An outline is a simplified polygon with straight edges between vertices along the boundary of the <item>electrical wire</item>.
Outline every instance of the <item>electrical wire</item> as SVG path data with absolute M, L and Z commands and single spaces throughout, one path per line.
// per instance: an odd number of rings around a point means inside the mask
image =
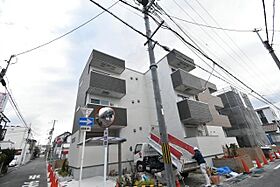
M 270 101 L 254 90 L 253 89 L 238 78 L 226 69 L 220 65 L 214 60 L 204 53 L 199 49 L 192 44 L 190 43 L 176 31 L 169 27 L 168 28 L 168 29 L 177 35 L 182 40 L 188 45 L 203 56 L 217 66 L 232 77 L 240 83 L 245 87 L 250 90 L 250 92 L 255 94 L 259 97 L 263 99 L 267 104 L 269 104 L 273 106 L 280 111 L 280 108 L 275 105 Z M 114 15 L 114 17 L 123 22 L 125 22 L 119 18 L 118 17 Z M 92 0 L 89 0 L 92 2 L 97 5 L 97 3 Z M 99 5 L 98 5 L 99 7 L 101 6 Z M 150 14 L 149 16 L 151 16 Z
M 272 34 L 271 45 L 273 45 L 274 36 L 275 30 L 274 32 L 275 28 L 275 0 L 273 0 L 273 17 L 272 15 L 273 19 L 273 23 Z
M 102 6 L 93 0 L 89 0 L 97 6 L 111 15 L 121 22 L 128 27 L 136 32 L 149 40 L 150 40 L 155 43 L 155 44 L 159 46 L 166 51 L 170 51 L 170 49 L 166 46 L 160 44 L 156 41 L 155 41 L 147 36 L 147 35 L 136 29 L 132 26 L 128 24 L 128 23 L 124 21 L 120 18 Z
M 275 92 L 270 90 L 272 89 L 270 88 L 274 88 L 274 84 L 269 83 L 266 81 L 264 81 L 268 79 L 267 78 L 263 73 L 258 73 L 258 71 L 263 71 L 259 67 L 255 65 L 255 61 L 252 61 L 252 60 L 239 46 L 236 42 L 236 40 L 232 39 L 232 38 L 228 33 L 228 32 L 223 31 L 223 32 L 236 48 L 240 52 L 241 56 L 236 52 L 232 49 L 234 53 L 238 56 L 240 60 L 246 64 L 248 63 L 245 62 L 250 62 L 248 65 L 248 69 L 249 68 L 247 72 L 250 72 L 256 70 L 257 76 L 255 76 L 255 79 L 259 79 L 261 81 L 257 81 L 263 84 L 261 85 L 271 92 Z M 217 26 L 221 27 L 214 17 L 211 15 L 209 11 L 205 8 L 204 7 L 199 0 L 195 0 L 197 3 L 206 13 L 215 23 Z M 244 61 L 243 59 L 242 56 L 243 57 L 245 57 Z M 253 76 L 255 75 L 253 74 L 252 74 Z M 246 61 L 245 60 L 246 58 Z
M 188 45 L 197 51 L 207 59 L 211 61 L 214 64 L 220 68 L 235 79 L 244 86 L 248 89 L 253 93 L 254 93 L 260 97 L 268 103 L 272 105 L 279 110 L 280 110 L 280 109 L 267 99 L 265 98 L 260 94 L 254 90 L 238 78 L 226 69 L 220 65 L 215 61 L 192 44 L 190 43 L 181 36 L 178 32 L 173 29 L 169 27 L 169 30 L 176 34 L 179 37 Z
M 233 29 L 229 28 L 217 27 L 209 25 L 199 23 L 190 21 L 174 16 L 170 15 L 171 17 L 180 21 L 182 21 L 190 24 L 199 26 L 203 27 L 207 27 L 208 28 L 220 30 L 234 32 L 238 32 L 249 33 L 254 32 L 254 30 L 246 29 Z
M 213 37 L 211 35 L 209 32 L 205 31 L 206 30 L 202 28 L 202 29 L 206 35 L 210 37 L 220 48 L 222 50 L 233 60 L 233 62 L 239 63 L 240 67 L 242 67 L 242 69 L 247 69 L 245 65 L 247 64 L 244 60 L 232 47 L 221 35 L 214 30 L 215 31 L 213 31 L 217 38 L 224 44 L 233 52 L 231 54 L 224 46 L 220 45 L 218 41 Z M 208 24 L 206 20 L 200 15 L 197 10 L 192 7 L 188 1 L 184 0 L 184 1 L 199 17 L 205 24 Z M 250 71 L 255 67 L 249 67 L 248 71 L 247 72 L 251 75 L 249 76 L 254 76 L 254 74 Z M 174 0 L 173 0 L 179 8 L 183 11 L 188 15 L 184 9 Z M 227 68 L 227 69 L 232 71 L 234 72 L 231 68 Z M 225 67 L 225 63 L 221 62 L 222 63 L 223 63 Z M 192 19 L 194 20 L 193 17 Z M 260 82 L 262 83 L 261 80 Z M 263 86 L 265 86 L 264 84 Z M 201 7 L 201 4 L 200 5 Z M 236 57 L 238 58 L 235 58 Z
M 206 81 L 205 88 L 206 86 L 206 85 L 209 80 L 212 74 L 215 72 L 221 76 L 222 78 L 223 76 L 223 80 L 226 80 L 226 78 L 217 71 L 216 71 L 214 67 L 215 65 L 214 63 L 212 68 L 199 54 L 198 56 L 198 54 L 194 49 L 190 47 L 185 43 L 184 42 L 183 40 L 176 35 L 175 35 L 178 39 L 182 41 L 184 45 L 188 48 L 203 62 L 209 67 L 212 69 L 210 73 L 210 71 L 206 71 L 211 74 L 210 75 L 208 78 L 208 81 Z M 231 85 L 235 85 L 233 86 L 238 87 L 233 83 L 228 80 L 228 81 L 225 82 L 229 84 Z M 203 70 L 205 71 L 207 69 L 205 69 L 200 66 L 197 65 L 197 64 L 195 64 Z M 155 12 L 153 13 L 161 19 L 161 21 L 164 21 L 160 17 L 159 15 L 155 14 Z M 188 36 L 182 29 L 181 31 L 188 37 Z M 195 42 L 194 44 L 200 49 L 201 49 Z M 181 29 L 179 25 L 175 23 L 177 26 L 178 27 Z M 158 22 L 159 21 L 155 22 L 158 23 Z M 167 28 L 165 27 L 164 27 L 165 29 Z M 191 40 L 193 41 L 192 38 Z M 233 77 L 228 77 L 231 78 Z
M 16 56 L 19 56 L 33 51 L 37 49 L 41 48 L 54 42 L 72 33 L 77 30 L 86 25 L 104 13 L 106 11 L 103 11 L 101 12 L 95 16 L 78 26 L 62 35 L 55 38 L 49 41 L 39 45 L 35 47 L 24 51 L 16 54 Z M 120 1 L 116 1 L 116 2 L 111 5 L 106 9 L 110 9 L 118 3 Z
M 267 41 L 269 41 L 268 33 L 267 22 L 266 13 L 265 2 L 266 1 L 262 0 L 263 8 L 264 15 L 265 25 L 266 33 Z
M 23 123 L 26 128 L 31 128 L 29 127 L 28 126 L 19 109 L 16 102 L 15 101 L 10 91 L 7 87 L 6 85 L 5 88 L 8 94 L 9 98 L 9 101 L 10 99 L 12 105 L 15 110 L 15 111 L 18 115 L 19 118 Z

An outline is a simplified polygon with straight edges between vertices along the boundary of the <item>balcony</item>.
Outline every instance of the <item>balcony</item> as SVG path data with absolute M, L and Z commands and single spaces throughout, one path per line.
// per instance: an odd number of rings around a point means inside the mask
M 200 80 L 203 87 L 204 89 L 204 87 L 207 88 L 208 88 L 210 94 L 211 94 L 217 91 L 217 89 L 216 85 L 208 81 L 201 79 Z
M 266 134 L 267 133 L 272 132 L 276 132 L 278 130 L 277 125 L 276 123 L 272 123 L 268 124 L 262 125 L 262 127 Z
M 212 120 L 212 116 L 211 116 L 208 104 L 202 102 L 191 100 L 186 99 L 179 102 L 177 104 L 178 109 L 181 122 L 185 124 L 183 125 L 196 125 L 206 123 L 211 121 Z
M 189 73 L 179 69 L 178 70 L 172 73 L 171 76 L 173 87 L 175 90 L 186 94 L 195 95 L 201 92 L 202 92 L 202 87 L 201 83 L 200 78 L 197 77 Z
M 212 118 L 214 119 L 210 122 L 206 124 L 212 126 L 221 126 L 226 128 L 230 128 L 231 126 L 231 124 L 228 117 L 224 115 L 219 115 L 219 113 L 212 113 Z
M 168 64 L 173 67 L 178 68 L 179 68 L 188 72 L 194 69 L 195 67 L 194 60 L 190 58 L 185 55 L 174 49 L 170 52 L 169 52 L 167 56 Z
M 119 99 L 123 97 L 126 93 L 126 81 L 121 79 L 106 75 L 94 72 L 91 72 L 90 75 L 90 80 L 89 87 L 87 92 L 91 94 L 99 95 L 107 97 L 119 98 Z
M 89 59 L 90 63 L 90 66 L 106 71 L 118 74 L 120 74 L 124 71 L 125 67 L 125 61 L 112 56 L 106 54 L 95 50 L 93 50 Z
M 115 119 L 113 123 L 109 128 L 110 129 L 116 129 L 123 128 L 127 126 L 127 112 L 126 108 L 114 107 L 109 106 L 115 111 Z M 107 106 L 92 104 L 87 104 L 86 107 L 89 108 L 93 108 L 93 112 L 90 115 L 90 117 L 94 117 L 98 115 L 97 114 L 100 108 L 105 107 Z M 96 124 L 93 129 L 101 129 L 97 124 L 96 120 L 95 123 Z

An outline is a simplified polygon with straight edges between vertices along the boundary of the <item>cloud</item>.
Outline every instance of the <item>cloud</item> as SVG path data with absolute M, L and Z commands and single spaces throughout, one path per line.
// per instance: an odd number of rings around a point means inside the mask
M 79 77 L 93 48 L 126 60 L 126 66 L 144 73 L 149 67 L 149 62 L 147 48 L 144 44 L 146 39 L 133 31 L 108 14 L 105 13 L 87 25 L 64 38 L 50 45 L 35 51 L 18 57 L 18 62 L 10 67 L 7 74 L 11 88 L 20 108 L 26 119 L 40 135 L 43 142 L 47 136 L 47 132 L 52 126 L 51 120 L 58 120 L 54 135 L 59 134 L 66 130 L 71 131 Z M 11 0 L 7 1 L 0 1 L 0 51 L 0 66 L 5 66 L 4 59 L 8 59 L 10 55 L 24 51 L 56 37 L 98 14 L 102 11 L 89 1 L 71 0 L 60 0 L 38 1 L 34 0 L 22 1 Z M 280 87 L 278 85 L 279 71 L 266 50 L 262 45 L 255 33 L 239 33 L 216 31 L 216 35 L 211 29 L 202 29 L 196 26 L 179 22 L 185 30 L 207 53 L 211 57 L 216 60 L 261 94 L 267 95 L 272 94 L 275 102 L 279 102 Z M 205 1 L 199 1 L 224 28 L 247 29 L 252 29 L 256 27 L 263 27 L 264 23 L 261 4 L 254 1 L 218 0 L 214 2 Z M 173 1 L 157 1 L 161 6 L 171 14 L 188 20 L 192 18 L 198 22 L 203 23 L 202 19 L 196 14 L 195 10 L 201 15 L 208 24 L 212 25 L 216 24 L 196 1 L 187 1 L 194 9 L 181 0 L 175 0 L 188 12 L 191 17 L 187 16 Z M 194 59 L 196 63 L 210 70 L 200 59 L 168 30 L 161 29 L 155 34 L 154 39 L 171 48 L 175 48 Z M 143 18 L 130 11 L 119 3 L 110 10 L 142 32 L 145 32 Z M 10 117 L 14 123 L 19 123 L 12 109 L 8 104 L 5 113 Z M 156 60 L 160 60 L 167 53 L 156 45 L 155 50 Z M 207 80 L 210 75 L 196 68 L 193 73 Z M 221 88 L 227 84 L 212 76 L 210 80 Z M 114 1 L 98 1 L 102 5 L 108 8 Z M 158 26 L 150 19 L 152 32 Z M 216 67 L 214 68 L 231 81 L 222 71 Z M 279 34 L 275 34 L 275 43 L 279 41 Z M 168 25 L 177 28 L 169 20 Z M 212 67 L 212 62 L 206 61 Z M 271 21 L 269 17 L 269 24 L 271 27 Z M 262 38 L 265 32 L 261 32 Z M 267 11 L 270 16 L 271 11 Z

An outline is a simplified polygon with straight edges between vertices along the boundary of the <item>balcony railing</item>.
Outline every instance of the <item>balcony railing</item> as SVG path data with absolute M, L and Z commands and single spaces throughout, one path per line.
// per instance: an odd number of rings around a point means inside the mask
M 112 56 L 106 54 L 95 50 L 93 50 L 90 57 L 90 66 L 106 71 L 118 74 L 120 74 L 124 71 L 125 67 L 125 61 Z
M 267 133 L 270 132 L 276 132 L 278 128 L 277 129 L 277 124 L 275 123 L 270 123 L 272 124 L 268 124 L 262 125 L 263 130 Z
M 202 102 L 191 100 L 185 99 L 187 100 L 183 100 L 177 103 L 180 119 L 184 125 L 194 125 L 206 123 L 211 121 L 212 119 L 208 104 Z
M 183 70 L 188 71 L 188 72 L 194 69 L 195 67 L 194 60 L 185 55 L 178 51 L 174 49 L 167 55 L 168 64 L 173 67 L 182 69 Z
M 173 86 L 173 87 L 175 90 L 186 94 L 195 95 L 203 91 L 201 83 L 200 78 L 197 77 L 189 73 L 179 69 L 178 70 L 172 73 L 171 75 Z
M 88 93 L 92 94 L 99 95 L 107 97 L 122 98 L 126 93 L 126 81 L 122 79 L 121 79 L 95 72 L 91 72 L 90 75 L 90 81 L 89 86 Z

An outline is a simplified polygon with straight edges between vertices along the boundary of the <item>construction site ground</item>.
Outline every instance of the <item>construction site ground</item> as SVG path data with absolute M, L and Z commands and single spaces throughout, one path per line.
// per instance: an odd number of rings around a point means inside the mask
M 252 169 L 250 174 L 241 174 L 240 176 L 233 178 L 227 178 L 222 176 L 220 185 L 216 186 L 227 187 L 241 187 L 239 186 L 246 187 L 271 187 L 280 186 L 280 182 L 279 178 L 280 174 L 280 159 L 278 159 L 272 162 L 269 162 L 269 165 L 265 165 L 260 169 L 256 168 Z M 185 182 L 181 182 L 181 186 L 198 187 L 204 186 L 205 182 L 204 178 L 200 172 L 200 170 L 197 170 L 197 171 L 190 173 L 188 177 L 183 181 Z

